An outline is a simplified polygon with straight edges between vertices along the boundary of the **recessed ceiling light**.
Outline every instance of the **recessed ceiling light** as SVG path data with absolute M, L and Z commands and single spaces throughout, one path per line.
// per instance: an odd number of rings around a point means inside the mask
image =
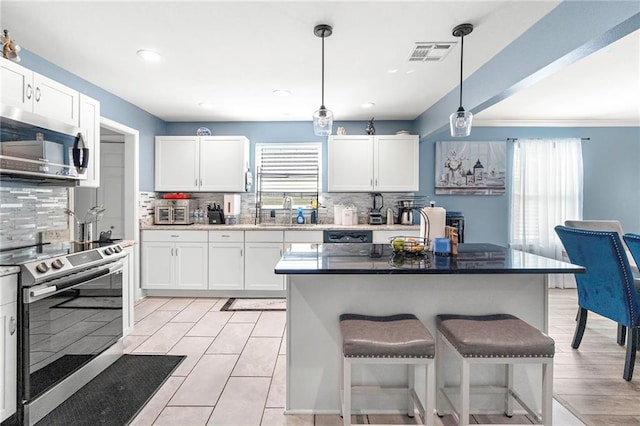
M 366 109 L 371 108 L 375 106 L 375 103 L 371 102 L 369 102 L 361 104 L 361 107 Z
M 399 72 L 398 71 L 398 69 L 389 69 L 387 72 L 391 74 Z
M 201 108 L 205 109 L 209 109 L 213 108 L 213 105 L 209 102 L 201 102 L 198 104 Z
M 280 97 L 284 97 L 289 96 L 291 95 L 291 91 L 284 89 L 276 89 L 272 91 L 273 95 Z
M 407 74 L 411 74 L 415 72 L 415 70 L 413 69 L 409 69 L 411 70 L 407 70 L 406 73 Z
M 143 49 L 137 51 L 137 55 L 144 59 L 145 60 L 151 62 L 156 62 L 160 61 L 161 57 L 161 55 L 157 52 L 149 50 Z

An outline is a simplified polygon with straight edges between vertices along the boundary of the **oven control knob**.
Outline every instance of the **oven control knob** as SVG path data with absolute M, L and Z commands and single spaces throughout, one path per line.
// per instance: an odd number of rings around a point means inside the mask
M 104 254 L 106 255 L 110 255 L 113 254 L 113 249 L 109 247 L 108 247 L 104 250 Z
M 49 270 L 49 266 L 45 263 L 43 262 L 39 264 L 35 268 L 37 272 L 44 273 L 48 271 Z
M 115 252 L 116 253 L 120 253 L 122 250 L 122 248 L 118 245 L 117 245 L 113 247 L 113 249 Z
M 63 261 L 61 259 L 57 259 L 53 261 L 51 265 L 54 269 L 59 269 L 63 267 L 64 265 Z

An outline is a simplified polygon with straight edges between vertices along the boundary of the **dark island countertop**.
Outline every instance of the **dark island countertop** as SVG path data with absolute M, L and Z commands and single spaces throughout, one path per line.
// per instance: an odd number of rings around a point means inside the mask
M 418 255 L 408 254 L 395 254 L 389 244 L 349 243 L 351 244 L 294 244 L 287 251 L 275 267 L 275 274 L 456 274 L 521 274 L 584 273 L 585 269 L 580 266 L 491 244 L 481 243 L 460 244 L 457 256 L 437 256 L 430 252 Z

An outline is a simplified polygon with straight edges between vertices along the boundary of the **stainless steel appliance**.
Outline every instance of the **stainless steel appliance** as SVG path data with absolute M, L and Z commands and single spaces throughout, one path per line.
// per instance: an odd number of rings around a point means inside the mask
M 162 199 L 156 201 L 154 224 L 179 224 L 188 225 L 194 223 L 194 219 L 191 213 L 197 208 L 195 200 L 187 199 Z
M 81 180 L 87 179 L 86 170 L 89 158 L 89 151 L 84 140 L 83 131 L 79 128 L 6 105 L 2 105 L 0 119 L 0 177 L 4 180 L 30 181 L 36 183 L 61 186 L 74 186 Z
M 413 212 L 414 204 L 413 200 L 401 200 L 397 202 L 398 214 L 398 223 L 402 225 L 413 225 Z
M 20 266 L 18 300 L 18 385 L 17 416 L 20 424 L 32 426 L 122 355 L 123 315 L 123 270 L 126 253 L 119 244 L 95 244 L 53 243 L 2 251 L 0 255 L 0 263 L 4 265 L 15 265 Z
M 373 201 L 373 205 L 369 212 L 369 216 L 368 220 L 369 224 L 374 225 L 378 225 L 383 224 L 383 219 L 381 210 L 383 206 L 383 198 L 382 194 L 378 193 L 374 193 L 370 195 L 372 195 Z

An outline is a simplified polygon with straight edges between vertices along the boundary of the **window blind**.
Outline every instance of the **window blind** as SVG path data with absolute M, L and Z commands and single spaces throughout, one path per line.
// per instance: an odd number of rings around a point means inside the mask
M 310 143 L 256 143 L 256 168 L 261 190 L 265 192 L 302 193 L 314 193 L 320 190 L 319 186 L 322 181 L 320 176 L 322 147 L 320 143 Z

